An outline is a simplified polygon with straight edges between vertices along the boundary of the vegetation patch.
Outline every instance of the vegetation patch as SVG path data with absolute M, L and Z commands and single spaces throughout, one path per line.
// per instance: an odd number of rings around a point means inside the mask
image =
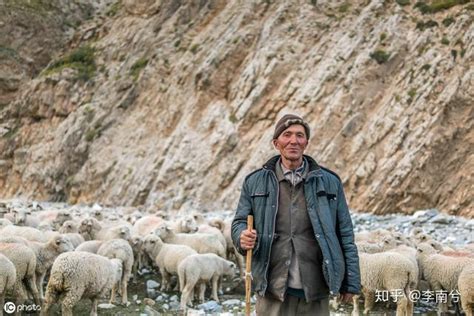
M 349 11 L 350 7 L 351 6 L 349 2 L 346 2 L 344 3 L 338 7 L 338 12 L 343 13 L 347 13 Z
M 375 51 L 369 55 L 371 58 L 375 60 L 378 64 L 382 64 L 386 62 L 387 62 L 390 57 L 390 54 L 387 53 L 383 50 L 377 50 Z
M 455 20 L 453 17 L 448 17 L 444 19 L 443 18 L 442 24 L 446 27 L 447 27 L 456 21 Z
M 445 45 L 449 45 L 450 43 L 449 39 L 445 36 L 443 36 L 441 40 L 441 44 Z
M 58 72 L 65 68 L 71 68 L 77 70 L 78 73 L 76 79 L 87 81 L 91 79 L 94 75 L 96 70 L 96 66 L 94 58 L 95 49 L 88 45 L 80 47 L 64 57 L 54 62 L 46 69 L 44 74 L 47 75 Z
M 193 44 L 190 48 L 191 53 L 196 54 L 199 48 L 199 44 Z
M 445 10 L 449 9 L 457 5 L 459 5 L 466 4 L 470 2 L 470 0 L 435 0 L 431 2 L 433 3 L 427 4 L 426 2 L 420 1 L 416 3 L 414 7 L 419 9 L 422 14 L 430 14 L 439 12 Z
M 133 80 L 137 80 L 139 75 L 143 69 L 147 66 L 148 62 L 148 59 L 144 58 L 140 58 L 131 66 L 130 71 L 130 75 L 135 79 Z
M 405 6 L 410 4 L 410 0 L 396 0 L 396 3 L 401 6 Z
M 430 20 L 426 21 L 428 22 L 420 21 L 418 21 L 416 25 L 416 29 L 418 29 L 422 31 L 426 29 L 431 28 L 438 27 L 439 25 L 436 21 Z
M 409 97 L 407 101 L 409 105 L 410 104 L 413 102 L 413 101 L 416 95 L 416 91 L 417 92 L 415 88 L 413 88 L 408 91 L 408 97 Z
M 106 13 L 107 16 L 112 17 L 116 15 L 121 8 L 122 6 L 121 1 L 116 1 L 118 2 L 113 3 L 110 7 Z
M 431 65 L 429 64 L 424 64 L 421 68 L 422 71 L 426 71 L 430 69 L 431 67 Z

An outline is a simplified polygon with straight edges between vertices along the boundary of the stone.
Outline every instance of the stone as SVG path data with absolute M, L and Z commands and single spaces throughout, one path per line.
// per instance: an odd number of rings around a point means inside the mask
M 218 313 L 222 311 L 222 306 L 221 306 L 215 301 L 212 300 L 205 303 L 198 305 L 198 309 L 203 310 L 207 312 L 214 313 Z
M 223 306 L 228 306 L 239 305 L 241 304 L 241 300 L 237 299 L 231 299 L 227 300 L 223 302 L 222 303 Z
M 116 305 L 107 303 L 102 303 L 104 304 L 98 304 L 98 308 L 101 309 L 111 309 L 116 307 Z
M 147 289 L 155 289 L 160 287 L 160 283 L 159 283 L 151 279 L 146 281 L 146 285 Z
M 150 306 L 146 306 L 144 309 L 144 313 L 148 316 L 161 316 L 161 313 L 160 313 Z

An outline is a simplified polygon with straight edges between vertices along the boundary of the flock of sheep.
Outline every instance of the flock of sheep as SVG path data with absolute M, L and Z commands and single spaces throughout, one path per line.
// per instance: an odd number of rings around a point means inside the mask
M 41 307 L 41 314 L 47 315 L 54 303 L 60 302 L 62 315 L 72 315 L 74 306 L 82 299 L 89 298 L 92 302 L 91 315 L 96 315 L 99 298 L 110 297 L 110 303 L 114 303 L 116 294 L 120 294 L 122 305 L 128 302 L 127 288 L 130 278 L 138 276 L 138 271 L 143 267 L 149 266 L 158 268 L 162 278 L 161 291 L 172 290 L 172 275 L 178 276 L 179 281 L 174 289 L 182 292 L 181 309 L 192 303 L 195 288 L 202 303 L 208 282 L 212 285 L 212 296 L 217 302 L 223 275 L 233 277 L 237 270 L 236 264 L 225 259 L 233 256 L 243 274 L 243 258 L 235 251 L 230 240 L 230 222 L 216 219 L 209 223 L 199 213 L 170 219 L 162 213 L 147 214 L 131 209 L 105 211 L 99 207 L 88 209 L 36 210 L 31 207 L 0 205 L 0 307 L 4 305 L 6 295 L 15 299 L 16 306 L 22 305 L 30 298 Z M 49 276 L 46 288 L 44 282 L 49 271 Z
M 203 302 L 207 284 L 211 286 L 212 299 L 219 301 L 218 295 L 221 291 L 223 276 L 234 277 L 237 272 L 244 274 L 244 258 L 234 249 L 230 236 L 231 218 L 207 220 L 202 214 L 196 213 L 170 218 L 162 212 L 151 214 L 128 208 L 105 210 L 98 206 L 85 209 L 43 209 L 37 204 L 28 206 L 0 203 L 0 308 L 4 305 L 5 297 L 14 298 L 17 305 L 25 303 L 28 298 L 41 307 L 41 314 L 47 315 L 53 304 L 60 303 L 62 315 L 72 315 L 74 306 L 82 299 L 90 299 L 92 303 L 91 315 L 96 315 L 99 298 L 108 297 L 110 303 L 114 303 L 116 295 L 120 295 L 122 304 L 128 304 L 127 288 L 129 280 L 137 277 L 142 266 L 158 268 L 161 276 L 161 291 L 179 290 L 181 294 L 180 308 L 184 311 L 196 296 Z M 362 286 L 364 299 L 364 312 L 368 313 L 373 308 L 377 291 L 400 291 L 397 303 L 397 315 L 412 315 L 413 303 L 410 292 L 415 290 L 458 291 L 465 314 L 471 316 L 474 303 L 474 244 L 468 244 L 462 249 L 452 249 L 434 240 L 417 227 L 410 236 L 382 229 L 356 234 L 356 243 L 359 250 Z M 354 300 L 353 315 L 359 315 L 359 295 Z M 440 302 L 439 311 L 446 311 L 447 303 Z

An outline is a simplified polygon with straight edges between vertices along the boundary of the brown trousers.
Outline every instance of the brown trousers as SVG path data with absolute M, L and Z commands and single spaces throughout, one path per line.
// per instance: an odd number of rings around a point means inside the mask
M 257 295 L 256 310 L 257 316 L 301 316 L 305 315 L 318 316 L 329 316 L 329 298 L 308 302 L 304 299 L 289 295 L 286 296 L 284 303 L 274 298 L 270 295 L 262 296 Z

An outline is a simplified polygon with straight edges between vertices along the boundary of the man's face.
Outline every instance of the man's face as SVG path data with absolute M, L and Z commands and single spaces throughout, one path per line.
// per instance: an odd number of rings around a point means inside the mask
M 284 158 L 290 161 L 297 161 L 301 159 L 308 143 L 304 127 L 298 124 L 293 124 L 281 133 L 277 139 L 273 140 L 273 143 L 275 147 L 280 153 Z

